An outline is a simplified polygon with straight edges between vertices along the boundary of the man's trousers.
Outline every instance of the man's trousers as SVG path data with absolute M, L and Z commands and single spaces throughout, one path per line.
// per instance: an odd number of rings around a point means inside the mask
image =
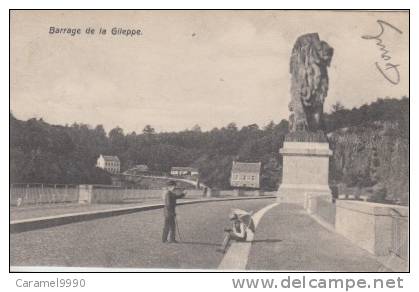
M 175 217 L 174 215 L 164 216 L 164 226 L 163 230 L 162 241 L 165 242 L 169 239 L 170 242 L 171 241 L 175 241 L 175 234 L 176 226 Z

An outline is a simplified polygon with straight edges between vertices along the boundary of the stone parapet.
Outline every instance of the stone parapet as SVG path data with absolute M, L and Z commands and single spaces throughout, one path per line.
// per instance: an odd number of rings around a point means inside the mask
M 392 252 L 398 252 L 394 250 L 395 245 L 400 246 L 408 243 L 406 238 L 402 238 L 395 233 L 395 220 L 404 220 L 408 221 L 409 208 L 407 207 L 357 201 L 352 201 L 336 200 L 336 221 L 335 225 L 336 231 L 344 236 L 359 246 L 378 256 L 388 256 Z M 405 230 L 402 234 L 408 234 L 408 230 Z M 407 223 L 403 228 L 408 227 Z

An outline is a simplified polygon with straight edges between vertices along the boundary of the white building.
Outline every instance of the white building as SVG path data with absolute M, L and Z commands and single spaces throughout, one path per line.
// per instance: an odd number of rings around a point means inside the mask
M 190 167 L 172 167 L 171 170 L 170 174 L 173 176 L 199 176 L 199 172 L 198 169 Z
M 254 163 L 250 163 L 240 162 L 233 161 L 230 183 L 232 187 L 238 187 L 259 188 L 260 186 L 260 180 L 261 162 Z
M 109 172 L 109 173 L 116 174 L 120 173 L 120 161 L 118 157 L 116 156 L 109 156 L 103 155 L 101 154 L 97 160 L 97 162 L 96 167 L 101 168 Z

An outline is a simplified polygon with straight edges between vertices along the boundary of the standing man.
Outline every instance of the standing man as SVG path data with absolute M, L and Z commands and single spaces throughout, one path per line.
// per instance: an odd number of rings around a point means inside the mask
M 169 236 L 169 243 L 173 243 L 177 242 L 175 238 L 176 223 L 175 218 L 176 214 L 175 210 L 176 206 L 176 200 L 185 196 L 185 193 L 175 194 L 176 185 L 176 181 L 170 181 L 167 185 L 167 191 L 165 192 L 163 197 L 165 205 L 164 208 L 164 225 L 162 239 L 164 243 L 168 241 L 168 234 Z

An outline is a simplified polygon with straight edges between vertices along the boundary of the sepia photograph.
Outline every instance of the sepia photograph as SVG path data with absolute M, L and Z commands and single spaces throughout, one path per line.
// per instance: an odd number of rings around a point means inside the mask
M 410 10 L 10 10 L 9 205 L 9 272 L 32 272 L 211 271 L 334 272 L 409 272 L 410 112 Z

